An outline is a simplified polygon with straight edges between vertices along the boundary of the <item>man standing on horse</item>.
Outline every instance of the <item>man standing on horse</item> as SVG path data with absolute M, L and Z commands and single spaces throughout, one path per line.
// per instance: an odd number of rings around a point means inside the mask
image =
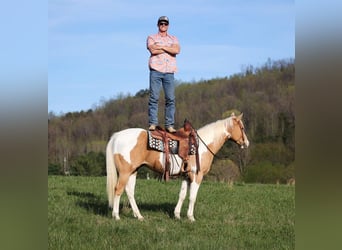
M 149 61 L 150 77 L 148 114 L 149 116 L 149 130 L 154 130 L 158 124 L 158 104 L 161 86 L 163 86 L 165 97 L 165 127 L 167 131 L 172 133 L 177 131 L 174 128 L 175 100 L 175 89 L 174 74 L 177 70 L 176 60 L 176 56 L 180 51 L 180 46 L 178 40 L 175 36 L 168 34 L 169 20 L 167 16 L 161 16 L 158 20 L 157 25 L 159 30 L 157 34 L 148 36 L 147 41 L 147 48 L 151 54 Z

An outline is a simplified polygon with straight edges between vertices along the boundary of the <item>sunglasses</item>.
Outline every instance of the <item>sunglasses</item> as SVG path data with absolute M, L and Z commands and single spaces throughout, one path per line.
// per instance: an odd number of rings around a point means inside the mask
M 161 22 L 160 21 L 159 26 L 164 26 L 162 25 L 167 26 L 169 25 L 169 24 L 165 22 Z

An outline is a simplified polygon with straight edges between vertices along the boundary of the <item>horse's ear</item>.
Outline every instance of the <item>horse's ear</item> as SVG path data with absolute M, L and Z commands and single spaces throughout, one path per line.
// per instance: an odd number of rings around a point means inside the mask
M 231 114 L 231 117 L 235 117 L 235 113 L 233 111 Z
M 241 120 L 243 115 L 243 113 L 241 113 L 237 118 L 237 120 Z

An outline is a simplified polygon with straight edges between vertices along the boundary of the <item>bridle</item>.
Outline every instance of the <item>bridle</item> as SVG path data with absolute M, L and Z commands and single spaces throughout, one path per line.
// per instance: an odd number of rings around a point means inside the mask
M 238 120 L 237 122 L 241 131 L 242 137 L 242 142 L 241 144 L 236 141 L 237 145 L 238 144 L 243 148 L 246 144 L 245 140 L 246 140 L 245 138 L 244 127 L 241 120 Z

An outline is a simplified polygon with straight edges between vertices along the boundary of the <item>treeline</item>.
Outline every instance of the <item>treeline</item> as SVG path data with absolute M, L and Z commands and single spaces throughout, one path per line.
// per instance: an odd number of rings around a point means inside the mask
M 238 179 L 250 182 L 285 182 L 289 179 L 294 177 L 295 132 L 295 65 L 293 59 L 275 61 L 269 60 L 260 68 L 247 67 L 244 72 L 225 78 L 219 78 L 192 83 L 178 83 L 176 89 L 176 127 L 181 127 L 185 118 L 189 119 L 195 128 L 199 128 L 207 124 L 227 116 L 233 111 L 244 113 L 244 122 L 251 145 L 248 150 L 242 151 L 233 143 L 227 142 L 216 157 L 211 171 L 206 179 L 225 180 Z M 121 95 L 114 99 L 106 101 L 94 109 L 78 112 L 72 112 L 57 116 L 53 112 L 49 112 L 48 129 L 48 150 L 49 174 L 96 175 L 105 175 L 105 158 L 104 154 L 107 141 L 114 132 L 127 128 L 134 127 L 148 128 L 148 120 L 147 110 L 148 102 L 148 89 L 142 89 L 134 95 Z M 163 95 L 160 99 L 159 120 L 163 126 L 164 107 Z M 139 175 L 143 176 L 150 171 L 143 168 Z

